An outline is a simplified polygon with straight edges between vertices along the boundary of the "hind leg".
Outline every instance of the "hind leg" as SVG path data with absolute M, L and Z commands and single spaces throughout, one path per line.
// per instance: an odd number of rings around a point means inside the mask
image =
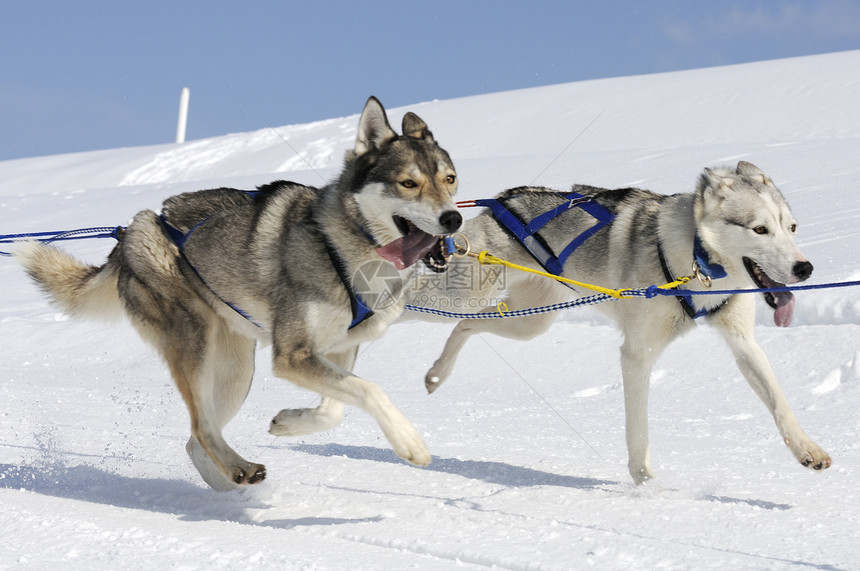
M 198 329 L 198 342 L 191 346 L 174 343 L 161 349 L 189 411 L 191 421 L 192 437 L 186 448 L 201 476 L 215 489 L 224 490 L 237 485 L 257 483 L 265 478 L 265 466 L 249 462 L 237 454 L 225 441 L 222 434 L 223 427 L 235 415 L 247 394 L 253 373 L 253 341 L 226 331 L 226 324 L 209 325 L 209 331 L 202 335 Z
M 265 466 L 250 463 L 237 454 L 225 441 L 222 434 L 223 427 L 235 414 L 247 394 L 253 373 L 254 342 L 236 335 L 229 345 L 224 332 L 217 329 L 227 327 L 222 324 L 208 324 L 203 320 L 196 320 L 190 315 L 181 316 L 177 310 L 174 323 L 181 323 L 180 327 L 163 332 L 159 339 L 155 339 L 150 325 L 143 328 L 144 337 L 153 342 L 166 360 L 172 376 L 189 411 L 192 436 L 185 448 L 206 483 L 218 490 L 229 490 L 237 485 L 257 483 L 265 477 Z
M 221 327 L 216 335 L 213 351 L 213 362 L 214 374 L 212 420 L 219 433 L 234 418 L 244 401 L 250 388 L 254 371 L 254 359 L 255 341 L 226 331 Z M 214 489 L 224 491 L 236 488 L 238 484 L 226 475 L 210 456 L 198 440 L 192 434 L 186 445 L 186 450 L 194 465 L 205 481 Z M 265 475 L 264 468 L 260 467 L 255 469 L 264 471 L 260 474 Z
M 169 299 L 127 272 L 120 283 L 122 298 L 132 323 L 144 339 L 157 348 L 165 361 L 189 411 L 192 435 L 186 449 L 195 466 L 209 485 L 216 489 L 225 490 L 240 484 L 256 483 L 266 477 L 263 465 L 249 463 L 238 455 L 223 439 L 222 429 L 235 414 L 247 394 L 253 373 L 254 341 L 229 332 L 225 324 L 206 304 L 187 289 L 174 292 Z
M 459 322 L 450 335 L 440 355 L 425 375 L 425 386 L 429 394 L 433 393 L 450 376 L 460 352 L 471 336 L 482 333 L 490 333 L 511 339 L 522 340 L 528 340 L 546 331 L 552 323 L 554 316 L 545 313 L 545 315 L 520 318 L 502 319 L 465 319 Z
M 143 339 L 155 347 L 166 361 L 190 414 L 193 441 L 186 448 L 198 469 L 211 486 L 223 489 L 226 483 L 231 485 L 255 483 L 265 478 L 265 468 L 259 464 L 252 464 L 240 457 L 223 439 L 222 428 L 235 414 L 247 394 L 253 372 L 254 342 L 230 332 L 225 323 L 212 308 L 189 284 L 180 264 L 179 251 L 166 235 L 155 212 L 143 211 L 136 215 L 122 240 L 110 255 L 110 261 L 119 266 L 117 286 L 125 311 Z M 218 480 L 219 471 L 224 480 Z
M 293 436 L 304 435 L 324 431 L 337 426 L 342 420 L 344 406 L 342 402 L 332 399 L 323 392 L 320 405 L 316 408 L 284 409 L 275 416 L 271 422 L 269 433 L 278 436 Z M 358 349 L 356 347 L 341 353 L 326 355 L 326 359 L 348 371 L 353 369 Z
M 548 330 L 555 318 L 553 312 L 526 317 L 502 319 L 465 319 L 460 321 L 449 336 L 442 353 L 425 375 L 425 386 L 429 394 L 433 393 L 450 375 L 460 352 L 471 336 L 485 332 L 516 340 L 528 340 Z M 545 283 L 532 279 L 527 279 L 511 284 L 505 302 L 510 310 L 516 310 L 558 303 L 570 298 L 573 294 L 570 290 L 554 283 Z M 484 311 L 484 313 L 494 313 L 499 310 L 495 308 Z

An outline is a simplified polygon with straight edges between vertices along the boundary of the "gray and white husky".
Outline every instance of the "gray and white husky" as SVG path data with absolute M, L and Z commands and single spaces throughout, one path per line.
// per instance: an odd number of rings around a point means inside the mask
M 500 258 L 538 270 L 547 265 L 546 258 L 557 258 L 580 236 L 584 237 L 558 268 L 564 277 L 609 288 L 638 288 L 669 283 L 676 277 L 690 275 L 694 264 L 702 278 L 689 282 L 685 289 L 704 291 L 710 279 L 713 289 L 728 290 L 755 287 L 773 288 L 806 280 L 813 268 L 795 244 L 797 224 L 781 193 L 764 173 L 751 163 L 739 162 L 736 169 L 704 169 L 695 192 L 669 196 L 634 188 L 606 189 L 577 185 L 572 189 L 576 196 L 544 188 L 521 187 L 504 192 L 497 198 L 525 226 L 541 227 L 526 242 L 536 254 L 532 255 L 495 212 L 489 210 L 466 222 L 463 232 L 473 251 L 485 250 Z M 641 298 L 612 301 L 597 306 L 617 323 L 625 338 L 621 350 L 629 471 L 637 485 L 653 478 L 648 439 L 647 402 L 651 370 L 661 352 L 673 340 L 693 327 L 699 315 L 721 332 L 749 384 L 771 412 L 783 440 L 802 465 L 819 470 L 831 466 L 831 458 L 801 430 L 761 347 L 754 341 L 754 297 L 750 294 Z M 571 289 L 545 277 L 509 270 L 503 279 L 471 280 L 465 288 L 415 296 L 417 302 L 435 299 L 439 308 L 489 307 L 483 311 L 496 312 L 496 301 L 503 301 L 510 311 L 550 305 L 595 292 L 577 288 Z M 486 332 L 521 340 L 531 339 L 549 328 L 557 313 L 506 319 L 463 319 L 452 330 L 442 353 L 425 376 L 427 391 L 434 392 L 451 374 L 457 355 L 471 335 Z M 778 326 L 790 325 L 795 301 L 790 292 L 763 293 Z M 478 275 L 477 260 L 459 257 L 450 263 L 449 274 Z M 324 399 L 323 409 L 332 418 L 340 406 Z M 403 317 L 436 320 L 432 315 L 411 312 Z M 558 213 L 548 221 L 540 217 L 551 211 Z
M 138 213 L 102 267 L 89 266 L 52 247 L 33 242 L 20 246 L 15 254 L 31 276 L 69 315 L 105 316 L 124 312 L 145 340 L 155 346 L 165 360 L 190 412 L 191 436 L 185 449 L 206 482 L 216 490 L 260 482 L 266 475 L 265 466 L 245 460 L 226 443 L 221 430 L 237 413 L 251 385 L 256 341 L 273 344 L 273 373 L 306 388 L 362 408 L 375 418 L 397 454 L 412 463 L 426 466 L 431 458 L 418 431 L 378 386 L 351 373 L 359 343 L 378 337 L 402 312 L 405 297 L 389 290 L 423 258 L 437 270 L 445 270 L 439 237 L 459 230 L 462 219 L 452 199 L 458 182 L 450 156 L 438 145 L 424 122 L 412 112 L 403 116 L 401 136 L 393 132 L 381 103 L 371 96 L 361 115 L 354 150 L 347 153 L 343 170 L 335 182 L 321 189 L 280 181 L 249 192 L 226 188 L 182 194 L 165 200 L 161 214 L 148 210 Z M 303 433 L 304 411 L 285 410 L 273 419 L 269 432 L 278 435 Z M 363 275 L 360 293 L 355 290 L 353 276 Z M 386 298 L 387 303 L 368 306 L 365 300 Z
M 586 239 L 565 261 L 562 275 L 578 281 L 613 288 L 656 286 L 690 274 L 695 263 L 701 273 L 716 268 L 713 276 L 689 282 L 685 289 L 704 291 L 710 278 L 713 289 L 772 288 L 807 280 L 814 268 L 794 243 L 798 225 L 780 191 L 758 167 L 741 161 L 735 169 L 704 169 L 695 192 L 668 196 L 633 188 L 610 190 L 576 185 L 573 190 L 609 211 L 615 218 Z M 597 306 L 618 324 L 624 339 L 621 350 L 629 472 L 637 485 L 653 478 L 649 452 L 647 408 L 650 373 L 660 353 L 673 340 L 693 327 L 696 314 L 718 329 L 729 346 L 743 375 L 773 416 L 782 439 L 802 465 L 818 470 L 830 467 L 832 459 L 801 430 L 766 357 L 754 338 L 755 297 L 749 294 L 643 298 L 612 301 Z M 552 324 L 554 313 L 522 318 L 460 321 L 451 334 L 442 353 L 426 375 L 425 384 L 431 393 L 450 375 L 458 353 L 470 335 L 487 332 L 515 339 L 529 339 L 545 331 Z M 542 277 L 509 270 L 504 281 L 507 291 L 471 291 L 468 295 L 503 299 L 511 311 L 569 300 L 571 290 Z M 464 231 L 474 250 L 485 250 L 501 258 L 538 269 L 541 265 L 487 211 L 467 223 Z M 579 234 L 595 226 L 595 218 L 581 208 L 569 208 L 541 229 L 538 237 L 556 255 Z M 526 222 L 570 199 L 548 189 L 518 188 L 506 192 L 508 208 Z M 789 292 L 763 293 L 778 326 L 790 325 L 795 297 Z M 594 292 L 579 290 L 580 295 Z

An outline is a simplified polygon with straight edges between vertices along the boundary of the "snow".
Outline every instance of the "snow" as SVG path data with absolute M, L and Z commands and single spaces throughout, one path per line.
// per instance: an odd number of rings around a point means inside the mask
M 654 368 L 650 405 L 652 460 L 657 480 L 635 488 L 627 472 L 617 330 L 591 309 L 562 312 L 550 332 L 525 343 L 484 335 L 471 340 L 446 385 L 428 397 L 422 379 L 448 334 L 450 324 L 407 321 L 361 349 L 356 372 L 379 383 L 422 433 L 434 457 L 429 468 L 415 468 L 396 458 L 372 418 L 350 408 L 342 425 L 325 433 L 286 440 L 267 435 L 268 422 L 281 408 L 313 406 L 316 397 L 272 376 L 269 351 L 260 349 L 254 386 L 244 407 L 227 429 L 227 438 L 243 456 L 267 465 L 268 480 L 243 492 L 218 493 L 206 488 L 184 453 L 188 416 L 164 366 L 125 322 L 113 325 L 66 319 L 50 306 L 11 258 L 0 258 L 4 278 L 0 303 L 0 504 L 0 569 L 217 569 L 250 566 L 263 569 L 412 568 L 597 569 L 860 569 L 860 421 L 860 289 L 846 288 L 800 292 L 792 328 L 776 328 L 760 300 L 756 333 L 804 429 L 831 454 L 835 465 L 822 473 L 801 468 L 781 442 L 773 421 L 741 376 L 717 333 L 703 325 L 670 346 Z M 508 187 L 535 183 L 564 189 L 574 182 L 610 187 L 635 185 L 667 193 L 690 191 L 702 167 L 749 161 L 762 168 L 784 191 L 800 224 L 799 245 L 815 266 L 812 284 L 860 279 L 858 182 L 860 178 L 860 50 L 809 57 L 673 73 L 582 82 L 415 105 L 388 111 L 394 125 L 408 109 L 423 117 L 458 166 L 461 199 L 486 197 Z M 217 186 L 248 188 L 283 177 L 318 186 L 334 176 L 354 138 L 358 115 L 190 142 L 0 162 L 0 234 L 117 225 L 175 193 Z M 95 263 L 113 246 L 111 239 L 68 242 L 64 247 Z

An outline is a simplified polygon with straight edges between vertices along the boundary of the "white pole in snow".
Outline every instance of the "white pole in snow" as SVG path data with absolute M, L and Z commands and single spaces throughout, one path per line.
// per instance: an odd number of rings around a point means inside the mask
M 185 143 L 188 108 L 190 93 L 189 88 L 184 87 L 181 92 L 179 113 L 176 137 L 176 143 Z

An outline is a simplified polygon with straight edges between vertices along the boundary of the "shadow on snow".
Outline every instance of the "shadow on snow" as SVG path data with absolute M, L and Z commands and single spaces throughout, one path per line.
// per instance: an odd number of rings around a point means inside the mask
M 582 477 L 555 474 L 530 468 L 492 461 L 463 460 L 452 458 L 433 457 L 432 464 L 420 470 L 440 472 L 457 475 L 467 478 L 510 487 L 555 486 L 582 489 L 590 489 L 619 484 L 618 482 Z M 293 450 L 323 457 L 340 457 L 396 464 L 405 464 L 390 449 L 365 446 L 353 446 L 336 444 L 316 445 L 302 444 L 289 446 Z
M 226 521 L 240 524 L 281 529 L 289 529 L 306 526 L 320 526 L 381 521 L 385 517 L 343 518 L 307 517 L 259 522 L 250 518 L 246 509 L 264 509 L 270 506 L 243 493 L 220 493 L 183 480 L 155 478 L 136 478 L 112 473 L 92 466 L 82 465 L 71 467 L 55 464 L 35 466 L 0 464 L 0 489 L 27 491 L 47 496 L 173 515 L 184 521 Z

